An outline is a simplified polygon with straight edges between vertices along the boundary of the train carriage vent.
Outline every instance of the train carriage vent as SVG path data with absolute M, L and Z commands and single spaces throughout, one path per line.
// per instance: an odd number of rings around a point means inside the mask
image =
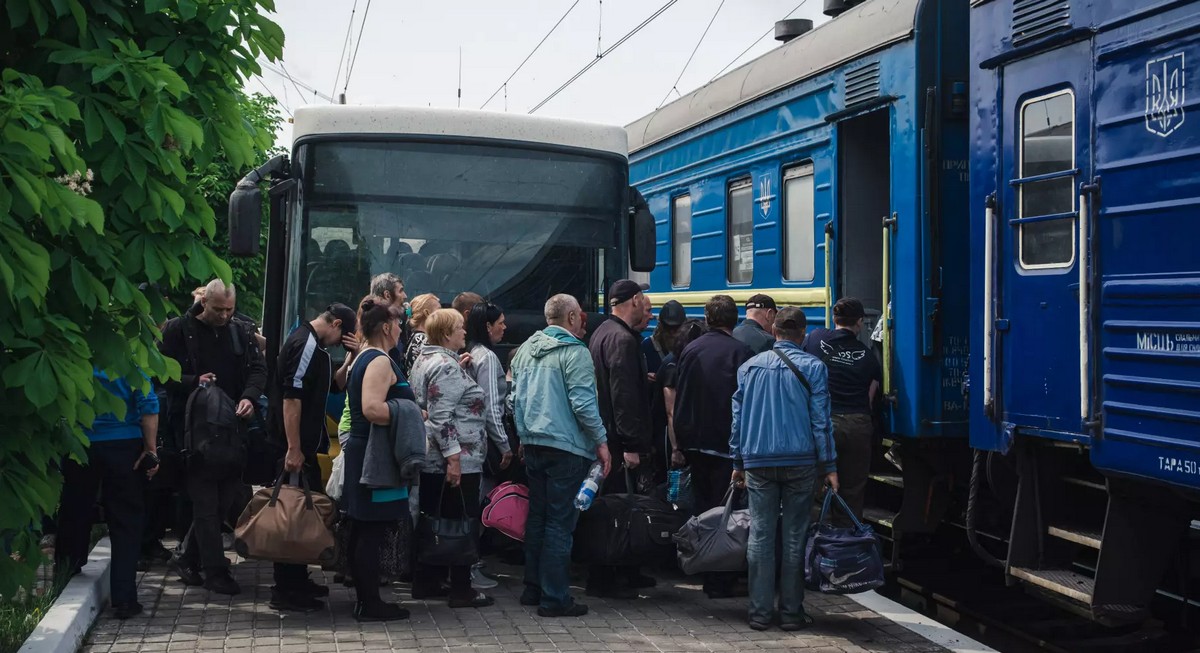
M 849 71 L 845 74 L 845 107 L 849 108 L 862 102 L 879 97 L 880 78 L 879 63 L 874 62 L 855 70 Z
M 1013 5 L 1012 24 L 1012 39 L 1014 46 L 1070 27 L 1070 0 L 1016 0 Z

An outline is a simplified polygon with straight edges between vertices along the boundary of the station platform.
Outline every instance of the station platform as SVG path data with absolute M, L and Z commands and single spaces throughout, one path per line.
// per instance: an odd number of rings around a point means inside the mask
M 202 588 L 186 587 L 160 566 L 139 575 L 139 601 L 147 608 L 145 614 L 123 622 L 112 618 L 108 610 L 100 618 L 80 649 L 85 653 L 351 653 L 374 651 L 471 651 L 481 653 L 541 651 L 634 652 L 708 651 L 726 653 L 767 649 L 854 653 L 865 651 L 986 651 L 991 650 L 873 593 L 861 595 L 868 608 L 851 597 L 808 593 L 805 607 L 816 622 L 812 628 L 794 633 L 751 630 L 745 622 L 746 598 L 711 600 L 702 593 L 699 580 L 671 572 L 656 573 L 660 584 L 632 602 L 584 597 L 580 577 L 574 595 L 592 609 L 584 618 L 538 618 L 535 608 L 520 606 L 521 568 L 489 563 L 489 570 L 500 577 L 500 586 L 488 592 L 497 599 L 490 608 L 450 610 L 443 601 L 412 601 L 405 583 L 383 589 L 413 612 L 408 621 L 360 624 L 352 618 L 353 590 L 332 582 L 332 574 L 313 573 L 332 587 L 324 611 L 306 615 L 276 612 L 268 606 L 273 569 L 269 563 L 242 560 L 231 569 L 244 592 L 234 597 L 211 594 Z

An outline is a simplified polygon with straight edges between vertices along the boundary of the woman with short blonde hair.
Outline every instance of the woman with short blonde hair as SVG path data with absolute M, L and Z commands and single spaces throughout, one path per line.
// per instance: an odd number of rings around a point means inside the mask
M 421 475 L 419 499 L 421 514 L 455 519 L 480 519 L 480 484 L 486 448 L 485 421 L 486 404 L 483 390 L 463 368 L 458 352 L 465 347 L 464 319 L 460 313 L 451 309 L 441 309 L 432 313 L 424 323 L 427 342 L 413 367 L 411 382 L 418 403 L 428 416 L 425 422 L 427 438 L 426 456 Z M 415 599 L 431 598 L 441 594 L 442 581 L 449 575 L 450 584 L 448 602 L 451 608 L 485 607 L 494 604 L 492 598 L 473 589 L 471 583 L 471 561 L 448 567 L 421 564 L 415 571 L 412 590 Z M 418 540 L 417 560 L 422 557 Z
M 425 325 L 429 316 L 440 309 L 440 300 L 435 294 L 427 293 L 416 297 L 408 304 L 412 314 L 408 322 L 413 331 L 406 345 L 401 366 L 406 376 L 411 374 L 412 368 L 426 341 Z

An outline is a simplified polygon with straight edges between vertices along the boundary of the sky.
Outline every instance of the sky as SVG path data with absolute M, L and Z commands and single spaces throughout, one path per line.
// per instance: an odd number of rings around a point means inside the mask
M 444 0 L 440 2 L 391 0 L 276 0 L 277 13 L 271 16 L 286 32 L 284 59 L 245 86 L 248 92 L 273 93 L 288 112 L 307 103 L 329 104 L 304 87 L 314 87 L 323 95 L 337 98 L 346 84 L 346 59 L 358 50 L 346 92 L 348 104 L 459 107 L 459 60 L 461 48 L 462 108 L 479 109 L 565 13 L 567 17 L 510 82 L 487 105 L 488 110 L 526 113 L 591 61 L 666 4 L 667 0 Z M 625 126 L 657 108 L 669 94 L 669 101 L 702 86 L 800 3 L 792 17 L 824 22 L 821 0 L 680 0 L 605 57 L 535 114 Z M 756 44 L 737 64 L 745 63 L 779 45 L 770 34 Z M 685 71 L 685 65 L 711 19 L 712 25 Z M 281 144 L 290 142 L 290 125 L 281 129 Z

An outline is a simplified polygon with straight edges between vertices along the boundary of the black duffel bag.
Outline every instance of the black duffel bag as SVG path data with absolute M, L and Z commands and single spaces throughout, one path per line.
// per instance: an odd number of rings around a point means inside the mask
M 575 562 L 589 565 L 630 566 L 673 560 L 675 553 L 675 546 L 672 537 L 687 521 L 688 515 L 669 502 L 659 498 L 628 493 L 597 495 L 589 509 L 581 513 L 575 530 L 572 558 Z
M 810 526 L 805 557 L 805 585 L 807 589 L 830 594 L 853 594 L 872 590 L 884 585 L 884 568 L 878 539 L 871 528 L 859 521 L 836 491 L 827 491 L 818 522 Z M 827 519 L 833 500 L 850 518 L 853 525 L 849 527 L 836 527 Z

